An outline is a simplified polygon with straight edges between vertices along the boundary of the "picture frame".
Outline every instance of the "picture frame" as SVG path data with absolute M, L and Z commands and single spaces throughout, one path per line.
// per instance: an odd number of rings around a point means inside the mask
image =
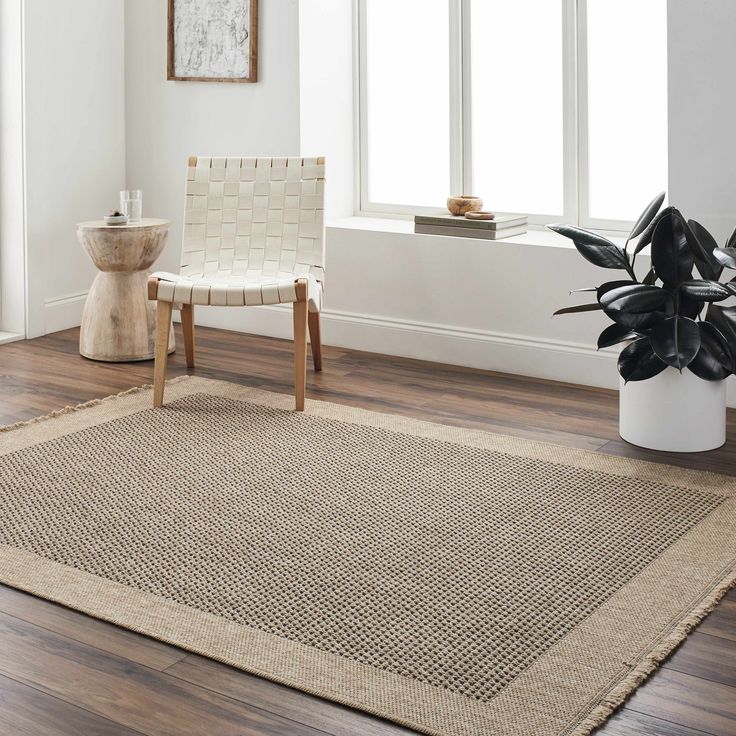
M 236 83 L 256 83 L 258 78 L 258 0 L 221 0 L 217 3 L 209 3 L 205 0 L 168 0 L 168 24 L 167 79 L 171 81 L 221 82 Z

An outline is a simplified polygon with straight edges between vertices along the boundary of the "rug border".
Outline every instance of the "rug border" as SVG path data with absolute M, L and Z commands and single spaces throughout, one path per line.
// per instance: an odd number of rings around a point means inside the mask
M 627 475 L 646 476 L 655 481 L 717 492 L 730 499 L 736 498 L 734 479 L 723 475 L 682 470 L 673 466 L 614 456 L 528 439 L 445 425 L 327 402 L 308 400 L 308 414 L 329 415 L 331 407 L 336 407 L 342 420 L 379 425 L 386 429 L 454 441 L 460 436 L 465 444 L 488 446 L 526 456 L 539 456 L 550 461 L 586 467 L 620 475 L 625 467 Z M 676 615 L 669 630 L 660 632 L 650 648 L 640 656 L 623 679 L 618 678 L 590 708 L 591 703 L 573 719 L 568 712 L 567 725 L 556 733 L 562 736 L 586 736 L 605 721 L 686 637 L 736 583 L 736 569 L 732 561 L 697 594 L 697 606 L 688 608 L 687 616 Z M 64 590 L 56 594 L 42 591 L 44 584 L 26 585 L 9 582 L 7 584 L 119 625 L 299 690 L 374 714 L 426 734 L 471 733 L 464 730 L 455 730 L 446 723 L 438 729 L 399 714 L 358 703 L 355 698 L 344 698 L 305 686 L 303 680 L 277 676 L 226 656 L 217 656 L 177 637 L 166 637 L 147 628 L 125 623 L 113 615 L 101 613 L 92 606 L 71 605 L 64 600 Z M 166 383 L 172 390 L 169 395 L 193 393 L 201 383 L 203 391 L 218 387 L 217 395 L 237 393 L 241 399 L 292 410 L 293 397 L 227 382 L 193 376 L 181 376 Z M 40 422 L 89 409 L 100 408 L 87 415 L 93 426 L 106 420 L 92 416 L 109 408 L 116 399 L 128 397 L 143 408 L 148 408 L 148 397 L 134 395 L 150 392 L 150 386 L 139 386 L 113 396 L 95 400 L 5 427 L 0 427 L 0 433 L 18 430 L 21 435 Z M 479 710 L 470 699 L 444 692 L 450 698 L 447 704 L 467 708 L 475 725 L 480 725 L 470 713 Z M 3 572 L 7 574 L 7 551 L 18 552 L 16 548 L 3 549 L 0 545 Z M 152 595 L 156 606 L 163 602 L 178 606 Z M 57 565 L 76 574 L 86 574 L 73 568 Z M 197 610 L 195 618 L 208 617 Z M 430 688 L 431 695 L 436 695 L 437 688 Z M 101 578 L 105 584 L 118 585 Z M 51 576 L 58 579 L 58 569 Z M 388 674 L 380 670 L 383 679 Z M 486 721 L 481 713 L 475 715 Z M 701 528 L 702 522 L 691 531 Z M 127 592 L 133 589 L 121 586 Z

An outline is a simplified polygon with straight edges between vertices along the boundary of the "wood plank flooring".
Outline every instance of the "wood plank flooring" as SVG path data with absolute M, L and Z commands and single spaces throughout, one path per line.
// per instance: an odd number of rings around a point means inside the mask
M 0 585 L 0 736 L 195 736 L 267 735 L 272 736 L 401 736 L 412 731 L 238 671 Z M 307 396 L 455 425 L 484 429 L 604 452 L 736 475 L 736 411 L 729 411 L 729 442 L 714 453 L 682 455 L 648 452 L 626 445 L 617 436 L 617 395 L 610 391 L 325 347 L 323 373 L 308 372 Z M 736 736 L 736 591 L 731 591 L 689 639 L 598 733 L 605 736 Z M 10 424 L 152 381 L 152 363 L 106 364 L 87 361 L 77 354 L 78 330 L 69 330 L 34 340 L 0 346 L 0 424 Z M 277 391 L 292 393 L 292 344 L 272 339 L 197 328 L 197 374 Z M 181 332 L 177 332 L 179 350 L 170 359 L 169 377 L 186 373 Z

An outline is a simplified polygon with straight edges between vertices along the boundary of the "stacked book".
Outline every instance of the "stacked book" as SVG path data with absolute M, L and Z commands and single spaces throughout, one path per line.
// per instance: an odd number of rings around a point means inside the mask
M 439 214 L 437 215 L 416 215 L 414 232 L 418 233 L 460 237 L 480 238 L 494 240 L 512 237 L 523 234 L 527 231 L 527 216 L 514 214 L 498 215 L 492 220 L 474 220 L 468 219 L 463 216 L 455 216 L 448 214 Z

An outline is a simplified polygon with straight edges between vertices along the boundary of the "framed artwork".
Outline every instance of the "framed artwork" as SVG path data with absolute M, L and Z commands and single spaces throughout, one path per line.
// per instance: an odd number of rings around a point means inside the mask
M 168 0 L 168 79 L 178 81 L 197 81 L 251 83 L 257 81 L 257 37 L 258 33 L 257 0 Z

